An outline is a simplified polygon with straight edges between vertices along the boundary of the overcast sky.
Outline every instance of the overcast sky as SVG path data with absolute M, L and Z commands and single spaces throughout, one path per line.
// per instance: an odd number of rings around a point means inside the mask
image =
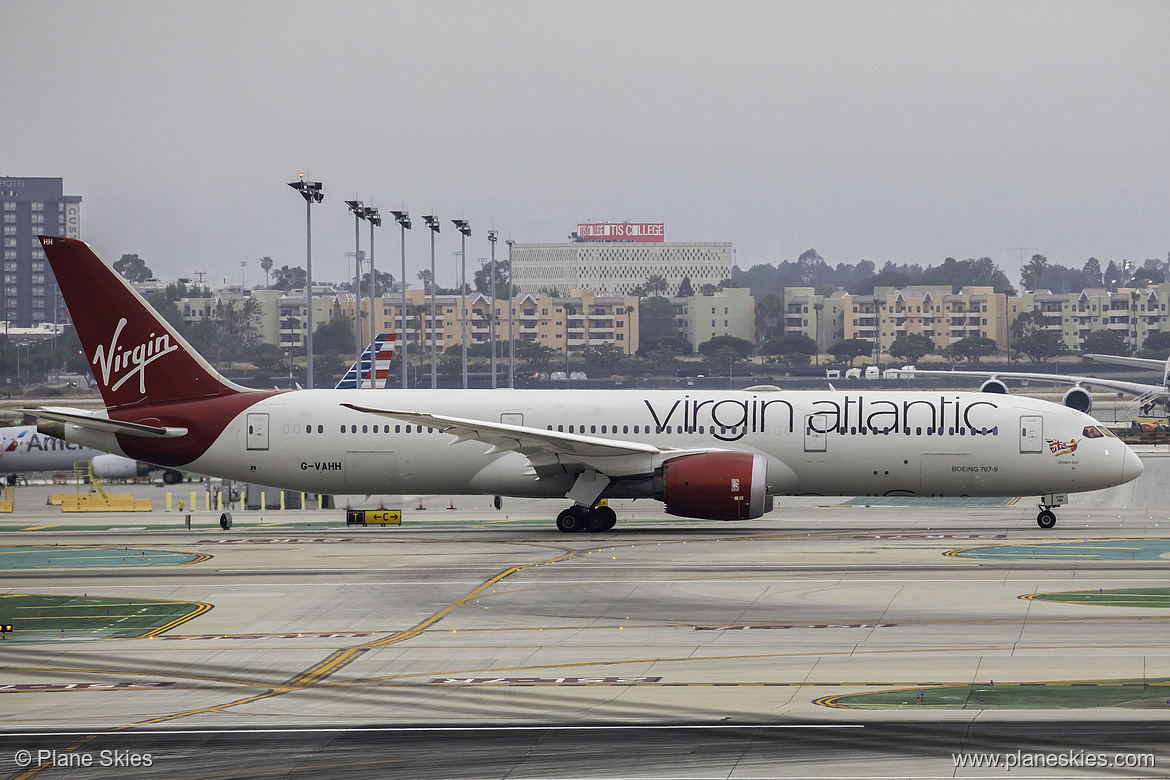
M 304 263 L 304 203 L 286 184 L 302 172 L 325 183 L 326 200 L 314 209 L 314 277 L 340 281 L 354 232 L 344 199 L 444 218 L 436 249 L 441 283 L 452 281 L 458 235 L 447 220 L 461 216 L 472 223 L 469 259 L 488 255 L 487 228 L 520 242 L 563 241 L 579 221 L 664 221 L 667 241 L 732 241 L 740 267 L 788 260 L 813 247 L 829 262 L 941 262 L 944 258 L 993 257 L 1017 283 L 1021 246 L 1061 264 L 1168 256 L 1170 249 L 1170 2 L 510 2 L 69 2 L 0 0 L 0 175 L 64 177 L 65 193 L 83 196 L 82 235 L 108 260 L 136 251 L 164 279 L 204 270 L 238 284 L 243 260 L 249 285 L 263 281 L 258 259 L 269 254 L 278 266 Z M 388 223 L 375 237 L 378 266 L 399 275 L 399 235 Z M 430 261 L 427 233 L 419 224 L 407 236 L 408 279 Z

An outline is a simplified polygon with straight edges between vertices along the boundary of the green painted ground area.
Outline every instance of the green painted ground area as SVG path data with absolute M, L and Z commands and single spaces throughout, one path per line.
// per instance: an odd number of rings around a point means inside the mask
M 1037 559 L 1074 561 L 1079 560 L 1096 561 L 1113 560 L 1146 561 L 1170 558 L 1170 540 L 1098 540 L 1076 543 L 1051 543 L 1006 545 L 975 548 L 947 552 L 947 556 L 988 559 Z
M 0 569 L 7 570 L 17 569 L 86 568 L 103 568 L 133 566 L 177 565 L 207 560 L 209 556 L 197 554 L 118 547 L 42 546 L 0 547 Z
M 1109 606 L 1153 608 L 1170 608 L 1170 588 L 1135 588 L 1127 589 L 1093 590 L 1030 594 L 1020 597 L 1025 599 L 1078 604 Z
M 1170 710 L 1170 680 L 1158 679 L 1149 681 L 1107 681 L 1076 683 L 1060 683 L 964 685 L 915 688 L 827 697 L 816 702 L 825 706 L 854 709 L 1001 709 L 1079 709 L 1111 707 Z
M 0 623 L 11 624 L 14 630 L 4 642 L 30 642 L 90 640 L 108 638 L 130 638 L 156 635 L 211 609 L 210 605 L 203 603 L 149 599 L 119 599 L 80 595 L 76 596 L 13 594 L 0 596 Z
M 842 499 L 837 505 L 842 506 L 897 506 L 916 507 L 921 506 L 940 507 L 994 507 L 1011 506 L 1018 502 L 1019 498 L 987 497 L 942 497 L 938 498 L 922 497 L 887 496 L 859 496 L 848 499 Z

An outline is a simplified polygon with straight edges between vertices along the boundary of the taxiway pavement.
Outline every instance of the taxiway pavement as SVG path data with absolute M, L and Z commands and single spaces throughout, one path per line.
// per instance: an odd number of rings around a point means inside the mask
M 73 628 L 57 636 L 22 636 L 18 614 L 15 634 L 0 645 L 0 776 L 159 777 L 466 776 L 807 777 L 1066 776 L 1048 769 L 955 769 L 952 753 L 1076 750 L 1156 753 L 1156 768 L 1119 770 L 1106 776 L 1164 776 L 1170 766 L 1170 705 L 1140 699 L 1125 706 L 1084 706 L 1082 699 L 1043 708 L 938 705 L 929 692 L 940 686 L 1148 686 L 1170 681 L 1170 608 L 1043 601 L 1026 596 L 1073 591 L 1170 588 L 1165 557 L 1136 551 L 1170 538 L 1170 458 L 1147 451 L 1145 475 L 1131 485 L 1072 498 L 1052 531 L 1038 529 L 1030 502 L 780 500 L 778 510 L 755 522 L 721 523 L 672 519 L 641 503 L 617 504 L 618 528 L 598 534 L 561 534 L 551 524 L 558 502 L 508 501 L 496 512 L 485 498 L 456 499 L 453 511 L 436 498 L 425 513 L 405 507 L 402 528 L 345 527 L 343 511 L 248 513 L 236 511 L 233 530 L 219 530 L 216 513 L 197 513 L 191 532 L 176 513 L 72 517 L 32 504 L 0 520 L 0 558 L 44 546 L 179 552 L 188 564 L 0 567 L 0 602 L 19 594 L 168 600 L 212 607 L 157 634 L 99 639 Z M 104 749 L 153 753 L 150 767 L 47 767 L 31 776 L 12 760 L 20 748 L 98 755 Z M 903 690 L 905 704 L 863 708 L 850 695 Z M 1003 558 L 966 557 L 961 551 L 985 547 L 1011 548 Z M 1096 549 L 1107 542 L 1135 553 L 1102 556 Z M 1053 542 L 1066 542 L 1067 553 L 1047 554 Z

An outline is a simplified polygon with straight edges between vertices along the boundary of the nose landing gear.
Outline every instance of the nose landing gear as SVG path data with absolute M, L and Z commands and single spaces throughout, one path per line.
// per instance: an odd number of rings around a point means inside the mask
M 1068 502 L 1068 494 L 1063 493 L 1061 494 L 1047 494 L 1042 496 L 1039 505 L 1040 512 L 1037 516 L 1037 523 L 1040 528 L 1045 529 L 1050 529 L 1054 527 L 1056 523 L 1056 516 L 1052 508 L 1064 505 Z

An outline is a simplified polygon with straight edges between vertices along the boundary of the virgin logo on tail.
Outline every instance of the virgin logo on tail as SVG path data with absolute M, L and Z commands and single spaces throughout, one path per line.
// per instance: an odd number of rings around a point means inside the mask
M 97 347 L 92 363 L 100 368 L 102 385 L 115 392 L 130 378 L 137 375 L 139 380 L 139 391 L 145 395 L 145 367 L 165 355 L 178 350 L 179 346 L 171 343 L 169 334 L 156 335 L 152 332 L 145 342 L 131 347 L 124 347 L 118 343 L 119 336 L 127 323 L 127 318 L 121 318 L 115 330 L 108 349 L 103 344 Z M 111 385 L 111 374 L 117 380 Z

